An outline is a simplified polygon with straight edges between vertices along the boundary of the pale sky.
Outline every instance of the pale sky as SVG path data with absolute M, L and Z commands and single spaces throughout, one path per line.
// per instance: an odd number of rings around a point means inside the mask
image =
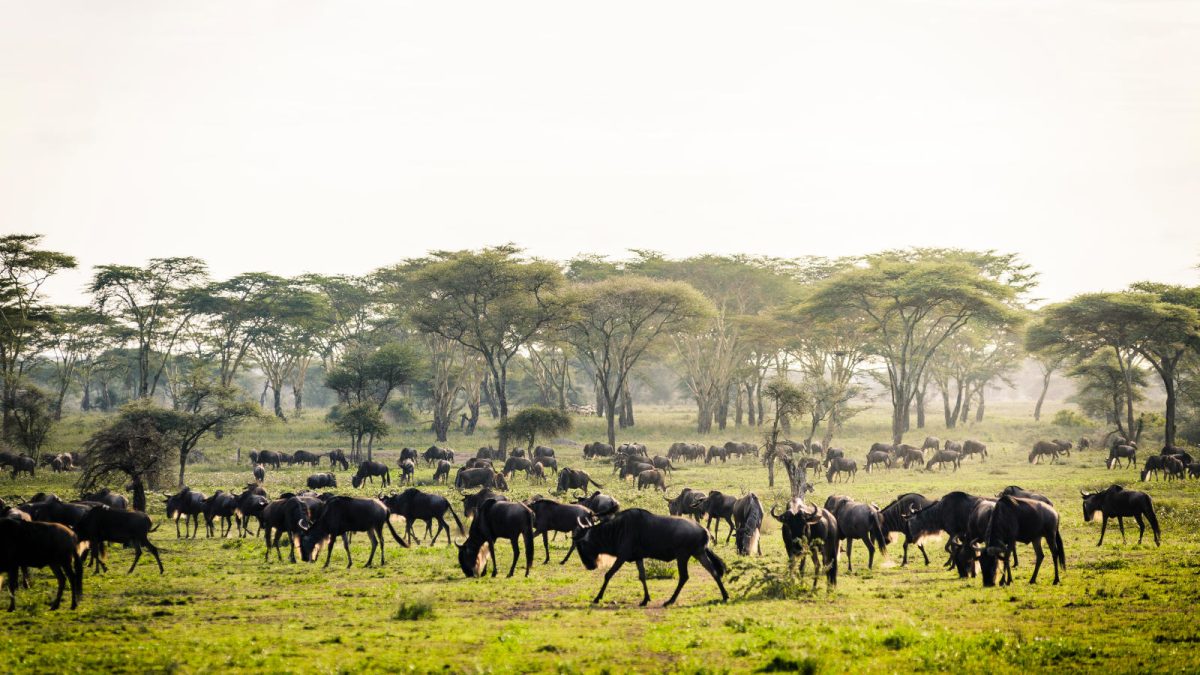
M 0 232 L 45 232 L 48 246 L 78 255 L 82 270 L 54 281 L 55 299 L 78 302 L 92 265 L 180 254 L 205 257 L 218 278 L 244 271 L 359 273 L 437 248 L 468 248 L 513 241 L 542 256 L 564 259 L 583 251 L 621 255 L 627 248 L 650 248 L 678 257 L 702 252 L 837 256 L 919 244 L 1017 251 L 1044 274 L 1039 295 L 1056 299 L 1144 279 L 1200 283 L 1200 5 L 1199 1 L 1105 0 L 795 2 L 463 2 L 0 0 Z

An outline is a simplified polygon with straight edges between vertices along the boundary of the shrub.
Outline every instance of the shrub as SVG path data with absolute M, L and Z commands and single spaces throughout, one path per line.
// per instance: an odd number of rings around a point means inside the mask
M 415 600 L 413 601 L 402 601 L 394 615 L 394 619 L 402 621 L 417 621 L 431 619 L 434 615 L 434 611 L 432 603 L 427 600 Z
M 1061 409 L 1055 415 L 1052 422 L 1056 425 L 1066 427 L 1085 427 L 1089 424 L 1088 419 L 1081 414 L 1073 410 L 1067 409 Z

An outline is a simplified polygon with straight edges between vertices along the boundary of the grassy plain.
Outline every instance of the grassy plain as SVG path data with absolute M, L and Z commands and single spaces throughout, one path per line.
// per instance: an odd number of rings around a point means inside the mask
M 540 547 L 531 577 L 463 579 L 450 545 L 401 550 L 389 539 L 387 566 L 366 569 L 367 538 L 356 537 L 352 569 L 337 550 L 331 567 L 264 560 L 261 538 L 177 540 L 169 522 L 151 536 L 161 547 L 167 574 L 144 562 L 132 576 L 123 573 L 133 553 L 116 547 L 107 576 L 87 576 L 80 610 L 49 612 L 50 575 L 36 572 L 33 590 L 19 594 L 17 612 L 0 617 L 0 672 L 210 672 L 218 670 L 289 672 L 464 671 L 658 672 L 1022 671 L 1199 672 L 1200 481 L 1139 484 L 1153 496 L 1163 528 L 1163 546 L 1123 544 L 1114 527 L 1103 547 L 1096 547 L 1099 524 L 1083 523 L 1078 490 L 1137 481 L 1135 469 L 1105 470 L 1101 450 L 1077 452 L 1057 465 L 1029 465 L 1024 458 L 1033 439 L 1078 436 L 1080 431 L 1033 423 L 1026 406 L 997 405 L 986 422 L 946 433 L 937 420 L 927 432 L 943 437 L 986 441 L 993 455 L 985 464 L 971 459 L 958 472 L 880 471 L 841 485 L 817 481 L 816 502 L 836 491 L 883 505 L 906 490 L 936 497 L 955 488 L 990 495 L 1012 483 L 1048 494 L 1060 508 L 1068 566 L 1061 586 L 1051 586 L 1049 571 L 1035 587 L 1026 584 L 1033 556 L 1025 547 L 1014 587 L 983 589 L 977 580 L 961 581 L 941 567 L 940 546 L 930 546 L 933 563 L 899 566 L 899 545 L 869 572 L 861 545 L 855 549 L 855 573 L 843 574 L 835 592 L 782 592 L 749 583 L 782 575 L 786 559 L 776 522 L 766 522 L 762 559 L 740 560 L 722 535 L 716 551 L 732 567 L 731 602 L 721 605 L 715 585 L 696 563 L 676 608 L 661 609 L 674 584 L 674 565 L 650 565 L 652 607 L 639 609 L 640 590 L 633 566 L 621 570 L 599 607 L 590 604 L 603 575 L 585 571 L 576 559 L 559 567 L 567 541 L 551 542 L 551 565 L 542 565 Z M 203 449 L 211 462 L 189 468 L 189 485 L 205 492 L 242 485 L 250 478 L 249 465 L 233 462 L 237 447 L 325 451 L 341 443 L 313 411 L 303 419 L 248 428 Z M 764 467 L 749 459 L 720 465 L 684 464 L 670 480 L 671 486 L 757 492 L 768 507 L 787 495 L 768 489 Z M 582 460 L 581 443 L 602 437 L 601 421 L 579 418 L 568 443 L 554 443 L 561 465 L 588 469 L 624 506 L 666 511 L 661 497 L 617 482 L 606 464 Z M 659 454 L 673 441 L 758 440 L 761 431 L 744 428 L 696 439 L 688 409 L 645 409 L 625 440 L 641 440 Z M 871 411 L 854 420 L 835 443 L 860 461 L 870 443 L 888 437 L 885 414 Z M 57 476 L 40 470 L 35 481 L 0 479 L 2 495 L 49 490 L 74 498 L 73 475 Z M 65 421 L 55 440 L 56 450 L 73 449 L 102 419 L 78 415 Z M 392 466 L 401 446 L 428 447 L 431 437 L 421 429 L 398 430 L 378 453 Z M 300 487 L 311 469 L 297 467 L 269 473 L 265 484 L 272 494 Z M 449 440 L 463 458 L 488 439 L 478 435 Z M 547 490 L 518 477 L 510 494 L 519 498 Z M 503 545 L 498 553 L 502 576 L 512 553 Z M 340 471 L 341 493 L 371 493 L 349 489 L 349 475 Z M 421 466 L 417 482 L 428 483 L 432 469 Z M 150 515 L 162 519 L 162 500 L 155 500 Z

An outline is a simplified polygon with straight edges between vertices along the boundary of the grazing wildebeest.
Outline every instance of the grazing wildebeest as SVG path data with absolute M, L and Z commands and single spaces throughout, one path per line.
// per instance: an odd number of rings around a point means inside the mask
M 450 471 L 452 466 L 448 460 L 438 460 L 433 477 L 433 481 L 435 484 L 439 482 L 448 484 Z
M 281 462 L 285 463 L 290 466 L 294 464 L 295 460 L 294 455 L 288 452 L 284 451 L 279 451 L 279 455 Z
M 400 462 L 399 467 L 401 471 L 400 484 L 412 484 L 415 472 L 415 465 L 413 459 L 405 459 Z
M 50 605 L 50 610 L 55 610 L 60 606 L 65 586 L 69 582 L 71 590 L 71 609 L 76 609 L 82 592 L 83 558 L 79 552 L 79 541 L 73 531 L 65 526 L 57 523 L 29 522 L 3 517 L 0 521 L 0 572 L 6 574 L 10 599 L 9 612 L 15 611 L 16 597 L 21 570 L 33 567 L 49 567 L 58 581 L 57 595 Z
M 587 507 L 599 518 L 605 518 L 614 514 L 620 510 L 620 503 L 614 498 L 595 490 L 591 495 L 575 495 L 575 503 Z
M 923 445 L 921 446 L 921 450 L 932 449 L 936 451 L 942 449 L 940 440 L 937 437 L 927 436 L 924 441 Z
M 484 488 L 473 494 L 468 494 L 463 496 L 464 517 L 469 519 L 475 517 L 480 505 L 490 499 L 498 501 L 508 501 L 506 496 L 489 488 Z
M 193 491 L 185 486 L 180 492 L 174 495 L 164 497 L 167 518 L 176 522 L 177 538 L 187 538 L 189 531 L 188 527 L 190 522 L 192 526 L 190 537 L 194 538 L 198 530 L 200 516 L 203 514 L 207 496 L 202 493 Z M 180 535 L 178 524 L 181 517 L 184 522 L 184 533 Z
M 319 465 L 320 456 L 311 452 L 303 450 L 297 450 L 293 456 L 293 462 L 297 464 L 308 464 L 315 467 Z
M 1072 442 L 1059 439 L 1053 439 L 1052 442 L 1059 446 L 1061 453 L 1069 457 L 1071 453 L 1072 448 L 1074 447 Z
M 759 447 L 754 444 L 746 442 L 741 442 L 727 441 L 724 446 L 726 456 L 729 457 L 736 455 L 740 458 L 750 455 L 757 457 L 759 454 Z
M 678 569 L 678 583 L 672 596 L 664 603 L 664 607 L 673 604 L 688 579 L 688 559 L 694 557 L 715 580 L 725 602 L 729 598 L 721 579 L 727 571 L 725 564 L 709 547 L 709 534 L 697 524 L 682 518 L 656 515 L 642 509 L 631 509 L 620 513 L 610 519 L 591 526 L 581 522 L 572 535 L 585 569 L 594 570 L 601 555 L 615 558 L 593 603 L 599 603 L 610 580 L 626 561 L 633 561 L 637 566 L 644 593 L 641 605 L 646 605 L 650 601 L 644 565 L 645 558 L 665 561 L 676 560 Z
M 1147 457 L 1140 475 L 1141 481 L 1147 481 L 1152 473 L 1156 479 L 1160 478 L 1159 471 L 1166 472 L 1168 458 L 1161 455 L 1152 455 Z
M 535 538 L 540 534 L 543 539 L 545 554 L 544 564 L 549 563 L 548 532 L 573 532 L 579 525 L 580 520 L 589 523 L 594 522 L 595 514 L 588 508 L 579 504 L 565 504 L 552 500 L 538 497 L 526 503 L 534 515 L 533 534 Z M 559 564 L 565 564 L 569 559 L 575 548 L 573 538 L 572 543 L 566 555 Z
M 348 470 L 350 465 L 349 462 L 342 449 L 334 449 L 327 454 L 331 469 L 336 465 L 340 465 L 343 470 Z
M 92 493 L 82 493 L 79 500 L 96 502 L 108 506 L 113 509 L 124 510 L 128 510 L 128 501 L 123 495 L 113 492 L 108 488 L 104 488 Z
M 846 543 L 847 569 L 852 574 L 852 542 L 859 538 L 867 548 L 869 553 L 868 568 L 873 568 L 873 557 L 877 546 L 882 554 L 886 553 L 886 538 L 883 533 L 883 517 L 879 509 L 873 504 L 860 503 L 848 497 L 830 495 L 823 507 L 835 516 L 838 524 L 838 537 Z
M 415 463 L 420 457 L 415 449 L 408 447 L 403 447 L 400 452 L 398 459 L 398 467 L 405 459 L 410 460 Z
M 876 442 L 871 445 L 867 453 L 878 452 L 884 452 L 893 455 L 895 454 L 898 446 L 880 442 Z M 905 446 L 909 448 L 913 446 Z
M 631 477 L 636 478 L 636 476 L 644 471 L 651 470 L 654 468 L 652 464 L 636 460 L 628 460 L 619 464 L 614 464 L 614 468 L 619 472 L 619 477 L 622 481 L 627 477 Z
M 716 525 L 713 531 L 714 540 L 719 532 L 720 521 L 724 520 L 729 525 L 726 542 L 732 537 L 734 527 L 732 519 L 734 505 L 736 501 L 735 496 L 723 494 L 719 491 L 711 490 L 701 503 L 701 509 L 707 517 L 705 525 L 706 530 L 711 528 L 715 518 Z
M 1160 450 L 1160 455 L 1167 456 L 1172 456 L 1177 458 L 1183 463 L 1185 467 L 1189 465 L 1194 461 L 1191 455 L 1181 448 L 1174 446 L 1165 446 Z
M 1182 480 L 1186 478 L 1186 467 L 1189 465 L 1184 463 L 1179 455 L 1163 456 L 1163 471 L 1169 481 L 1171 478 Z
M 988 456 L 987 447 L 985 444 L 972 440 L 967 440 L 962 445 L 961 451 L 964 459 L 972 455 L 980 455 L 981 461 L 985 461 Z
M 643 458 L 648 457 L 646 444 L 638 443 L 624 443 L 616 450 L 617 454 L 621 454 L 627 456 L 639 456 Z
M 312 490 L 331 488 L 336 488 L 337 484 L 336 475 L 332 473 L 317 473 L 309 476 L 306 481 L 307 487 Z
M 857 471 L 857 466 L 856 461 L 842 457 L 830 460 L 828 464 L 827 476 L 827 482 L 834 482 L 835 477 L 840 473 L 847 476 L 843 479 L 847 481 L 854 477 Z
M 494 472 L 491 468 L 475 468 L 473 469 L 460 469 L 455 478 L 455 488 L 460 489 L 478 487 L 491 487 L 501 490 L 508 490 L 508 484 L 503 474 Z
M 901 515 L 906 518 L 909 536 L 915 540 L 944 531 L 951 539 L 956 536 L 963 537 L 967 534 L 969 519 L 982 498 L 959 491 L 953 491 L 925 507 Z
M 836 459 L 843 459 L 845 456 L 843 449 L 834 448 L 830 448 L 825 451 L 823 466 L 827 466 L 832 463 Z
M 10 465 L 12 469 L 12 479 L 15 480 L 22 473 L 26 473 L 33 477 L 35 476 L 36 466 L 36 460 L 32 457 L 21 455 L 16 457 L 11 461 Z
M 258 454 L 251 453 L 251 461 L 258 464 L 269 465 L 276 469 L 280 469 L 283 462 L 283 453 L 265 450 L 257 453 Z
M 603 457 L 608 457 L 614 455 L 614 450 L 613 446 L 602 442 L 594 442 L 583 445 L 583 456 L 587 459 L 591 459 Z
M 890 453 L 882 451 L 872 451 L 867 454 L 865 470 L 869 473 L 876 464 L 880 464 L 887 468 L 891 469 L 892 457 Z
M 691 516 L 698 524 L 704 514 L 704 493 L 685 486 L 680 493 L 673 498 L 663 497 L 667 502 L 670 515 L 677 516 Z
M 1028 456 L 1029 463 L 1034 464 L 1039 463 L 1042 457 L 1050 456 L 1052 463 L 1057 462 L 1062 451 L 1062 447 L 1053 441 L 1039 441 L 1035 443 Z
M 464 529 L 461 521 L 448 500 L 440 495 L 423 492 L 416 488 L 409 488 L 403 492 L 385 497 L 382 500 L 392 514 L 404 517 L 406 522 L 406 536 L 410 542 L 414 535 L 412 528 L 414 522 L 423 521 L 426 525 L 426 531 L 423 536 L 417 539 L 418 544 L 431 533 L 434 519 L 438 522 L 439 528 L 432 536 L 431 545 L 435 544 L 439 535 L 445 530 L 447 545 L 452 543 L 449 527 L 444 517 L 447 511 L 452 515 L 458 528 L 459 534 L 464 534 Z
M 1200 478 L 1200 462 L 1193 462 L 1188 465 L 1188 473 L 1190 477 L 1196 478 Z
M 647 487 L 654 487 L 661 491 L 666 491 L 663 473 L 656 469 L 648 469 L 638 473 L 636 480 L 637 489 L 641 490 Z
M 506 478 L 516 471 L 526 472 L 527 476 L 529 471 L 532 466 L 532 460 L 522 457 L 509 457 L 505 462 L 504 466 L 501 472 Z
M 803 574 L 806 561 L 806 553 L 811 555 L 814 568 L 813 591 L 817 587 L 821 572 L 825 571 L 827 582 L 827 590 L 831 590 L 837 585 L 837 558 L 839 545 L 838 526 L 835 516 L 826 510 L 813 505 L 811 511 L 806 511 L 801 504 L 799 512 L 788 511 L 781 515 L 776 515 L 774 507 L 771 511 L 772 516 L 781 523 L 782 536 L 789 559 L 789 574 L 794 570 L 796 559 L 800 561 L 800 574 Z
M 538 461 L 531 466 L 527 474 L 531 483 L 544 484 L 546 480 L 545 470 L 542 462 Z
M 220 519 L 223 529 L 220 536 L 223 538 L 228 536 L 229 532 L 233 529 L 237 506 L 237 501 L 234 495 L 223 490 L 219 490 L 204 501 L 204 518 L 206 526 L 206 536 L 211 538 L 214 534 L 214 520 Z
M 444 460 L 453 463 L 454 459 L 454 453 L 452 449 L 448 448 L 442 448 L 432 444 L 422 455 L 428 466 L 440 460 Z M 413 460 L 417 459 L 414 455 Z
M 457 547 L 460 567 L 467 577 L 483 577 L 489 555 L 492 562 L 492 577 L 497 575 L 495 544 L 497 539 L 509 539 L 513 550 L 513 562 L 506 577 L 512 577 L 520 556 L 520 539 L 524 539 L 526 556 L 525 576 L 528 577 L 533 561 L 533 527 L 534 513 L 529 507 L 520 503 L 489 499 L 479 505 L 477 515 L 472 521 L 466 541 Z
M 387 466 L 379 462 L 371 461 L 365 461 L 360 464 L 356 473 L 352 478 L 352 484 L 354 488 L 358 488 L 367 482 L 373 482 L 373 476 L 379 476 L 381 480 L 381 487 L 388 487 L 391 483 L 390 476 L 390 472 Z
M 919 532 L 914 536 L 907 524 L 906 515 L 925 508 L 932 504 L 931 500 L 918 493 L 906 493 L 899 496 L 892 502 L 879 511 L 883 517 L 882 530 L 885 538 L 894 532 L 904 534 L 902 567 L 907 564 L 907 550 L 910 545 L 915 544 L 922 554 L 925 564 L 929 565 L 929 559 L 922 542 L 923 537 L 934 534 L 941 529 L 930 532 Z
M 994 577 L 996 568 L 996 557 L 982 553 L 976 548 L 986 541 L 987 530 L 996 501 L 992 499 L 980 499 L 969 516 L 965 533 L 950 538 L 946 545 L 946 550 L 949 555 L 945 568 L 955 568 L 960 578 L 976 577 L 975 565 L 978 561 L 985 580 Z M 1015 565 L 1015 546 L 1011 551 L 1014 555 L 1014 567 Z
M 946 450 L 950 450 L 958 452 L 962 455 L 963 448 L 963 444 L 957 441 L 950 440 L 946 440 L 943 445 L 942 449 Z
M 951 464 L 956 472 L 959 467 L 961 462 L 961 456 L 958 452 L 946 450 L 941 450 L 936 452 L 933 456 L 927 463 L 925 467 L 927 471 L 932 469 L 935 464 L 939 466 L 939 469 L 944 469 L 944 464 Z
M 559 474 L 555 493 L 561 494 L 569 490 L 578 489 L 586 490 L 589 483 L 602 490 L 604 487 L 592 479 L 586 471 L 567 468 L 563 468 Z
M 258 464 L 254 466 L 252 471 L 254 479 L 260 484 L 264 482 L 265 478 L 265 468 L 262 464 Z
M 1023 489 L 1019 486 L 1012 485 L 1005 487 L 997 497 L 1011 496 L 1040 501 L 1053 506 L 1053 502 L 1048 498 L 1043 495 Z
M 503 459 L 503 453 L 491 446 L 482 446 L 477 450 L 476 457 L 482 459 Z
M 304 531 L 300 538 L 301 558 L 307 562 L 314 562 L 319 555 L 319 546 L 327 546 L 327 558 L 324 567 L 328 567 L 331 560 L 334 539 L 341 536 L 347 557 L 347 568 L 351 568 L 350 534 L 354 532 L 366 532 L 371 544 L 371 549 L 366 567 L 371 567 L 377 546 L 380 556 L 380 566 L 385 565 L 385 541 L 382 528 L 386 526 L 397 543 L 407 549 L 408 545 L 399 535 L 391 524 L 389 518 L 389 510 L 380 499 L 343 496 L 334 496 L 326 501 L 324 511 L 315 522 L 299 524 Z
M 1059 530 L 1059 516 L 1054 508 L 1042 502 L 1010 496 L 1006 496 L 999 499 L 993 509 L 987 530 L 986 553 L 1004 561 L 1002 585 L 1012 583 L 1009 551 L 1019 542 L 1032 544 L 1035 555 L 1035 567 L 1029 583 L 1036 583 L 1036 579 L 1045 555 L 1040 542 L 1045 538 L 1054 566 L 1054 584 L 1060 583 L 1059 566 L 1066 568 L 1062 539 Z M 984 585 L 990 585 L 986 572 L 984 576 Z
M 756 551 L 761 556 L 760 534 L 764 512 L 759 499 L 755 493 L 751 492 L 737 499 L 734 504 L 733 517 L 735 532 L 735 544 L 739 555 L 751 555 Z
M 1108 458 L 1106 462 L 1106 468 L 1111 469 L 1115 466 L 1120 467 L 1120 463 L 1122 459 L 1126 459 L 1126 467 L 1134 466 L 1136 462 L 1136 446 L 1123 445 L 1114 445 L 1110 450 Z
M 895 446 L 893 463 L 899 461 L 905 469 L 911 468 L 915 464 L 918 469 L 924 466 L 925 461 L 923 451 L 910 445 L 902 444 L 898 446 Z
M 548 469 L 552 471 L 557 475 L 559 469 L 557 457 L 544 457 L 539 460 L 544 469 Z
M 150 518 L 142 512 L 121 510 L 102 505 L 90 510 L 79 523 L 76 529 L 80 540 L 89 542 L 89 548 L 97 553 L 96 557 L 97 567 L 102 570 L 108 570 L 104 560 L 105 543 L 115 543 L 134 547 L 135 557 L 127 573 L 132 573 L 141 558 L 143 546 L 153 555 L 162 574 L 164 570 L 158 550 L 148 539 L 148 534 L 153 531 Z
M 1102 529 L 1097 546 L 1102 545 L 1108 519 L 1117 518 L 1124 544 L 1125 534 L 1123 523 L 1123 517 L 1134 517 L 1139 527 L 1139 537 L 1138 544 L 1142 544 L 1145 528 L 1142 518 L 1145 517 L 1150 523 L 1156 546 L 1160 545 L 1160 530 L 1151 497 L 1144 492 L 1125 489 L 1115 484 L 1102 491 L 1090 494 L 1082 492 L 1084 521 L 1089 522 L 1094 520 L 1097 515 L 1102 516 Z

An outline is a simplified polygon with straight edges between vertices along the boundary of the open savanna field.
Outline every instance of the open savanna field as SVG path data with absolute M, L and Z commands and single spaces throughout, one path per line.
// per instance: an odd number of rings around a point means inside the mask
M 716 586 L 696 562 L 676 607 L 660 608 L 674 586 L 674 564 L 649 564 L 652 606 L 641 609 L 636 569 L 629 564 L 615 577 L 601 605 L 591 605 L 603 574 L 584 570 L 577 557 L 558 565 L 569 544 L 563 536 L 551 542 L 551 564 L 543 564 L 540 540 L 531 576 L 502 577 L 512 558 L 507 544 L 498 546 L 500 578 L 466 579 L 457 566 L 454 547 L 443 544 L 400 550 L 388 534 L 387 565 L 366 569 L 367 537 L 355 537 L 350 570 L 339 546 L 330 567 L 265 560 L 262 538 L 178 539 L 167 521 L 150 537 L 161 549 L 167 574 L 161 576 L 147 557 L 132 575 L 125 575 L 133 551 L 113 547 L 108 575 L 87 575 L 80 609 L 47 611 L 53 577 L 36 570 L 33 589 L 19 594 L 17 611 L 4 617 L 0 640 L 0 671 L 317 671 L 688 671 L 1000 671 L 1200 671 L 1200 583 L 1200 480 L 1136 484 L 1153 496 L 1163 531 L 1163 546 L 1136 545 L 1136 526 L 1126 544 L 1114 526 L 1098 549 L 1099 523 L 1083 523 L 1078 490 L 1137 483 L 1136 469 L 1105 470 L 1103 450 L 1076 451 L 1057 465 L 1030 465 L 1025 458 L 1035 439 L 1078 438 L 1081 431 L 1031 421 L 1028 405 L 998 404 L 986 422 L 947 432 L 937 423 L 908 437 L 974 438 L 989 445 L 988 461 L 967 460 L 959 471 L 892 470 L 858 474 L 854 482 L 831 484 L 816 476 L 816 504 L 834 492 L 883 505 L 909 490 L 936 497 L 955 489 L 991 496 L 1010 484 L 1045 493 L 1059 507 L 1068 566 L 1061 585 L 1053 586 L 1049 558 L 1036 587 L 1027 583 L 1034 555 L 1023 545 L 1014 587 L 985 588 L 944 569 L 940 543 L 928 546 L 933 561 L 927 568 L 914 548 L 904 568 L 898 543 L 869 571 L 863 546 L 855 546 L 855 573 L 842 572 L 835 592 L 781 582 L 787 561 L 776 521 L 766 519 L 761 559 L 739 559 L 723 530 L 715 549 L 730 567 L 730 603 L 720 603 Z M 251 478 L 249 462 L 234 463 L 236 448 L 326 451 L 341 444 L 316 410 L 300 420 L 251 426 L 202 448 L 210 462 L 189 467 L 188 484 L 203 492 L 241 487 Z M 671 494 L 683 487 L 757 493 L 766 507 L 787 502 L 785 473 L 771 490 L 762 464 L 750 458 L 725 464 L 682 463 L 669 481 Z M 666 513 L 661 493 L 641 492 L 616 480 L 608 463 L 582 459 L 582 443 L 602 438 L 602 419 L 576 418 L 575 430 L 553 444 L 561 466 L 585 469 L 623 504 Z M 653 454 L 665 454 L 671 442 L 761 441 L 762 430 L 741 428 L 702 438 L 694 435 L 690 409 L 646 409 L 622 440 L 645 442 Z M 870 442 L 888 439 L 886 413 L 874 409 L 855 418 L 835 442 L 861 465 Z M 41 489 L 75 499 L 74 474 L 55 475 L 41 468 L 35 480 L 3 478 L 1 493 L 28 496 Z M 72 450 L 104 420 L 96 415 L 63 420 L 52 451 Z M 412 427 L 390 436 L 376 455 L 394 467 L 401 446 L 428 448 L 432 436 Z M 269 471 L 265 485 L 271 495 L 302 488 L 310 467 Z M 451 436 L 460 462 L 491 440 L 484 428 L 475 437 Z M 520 474 L 511 480 L 510 497 L 524 498 L 553 488 L 531 485 Z M 375 495 L 379 487 L 353 490 L 347 472 L 339 472 L 339 493 Z M 449 496 L 461 516 L 461 502 L 451 487 L 423 487 Z M 149 505 L 155 521 L 164 519 L 162 498 Z M 429 483 L 433 469 L 420 465 L 417 485 Z M 1158 450 L 1145 443 L 1142 457 Z

